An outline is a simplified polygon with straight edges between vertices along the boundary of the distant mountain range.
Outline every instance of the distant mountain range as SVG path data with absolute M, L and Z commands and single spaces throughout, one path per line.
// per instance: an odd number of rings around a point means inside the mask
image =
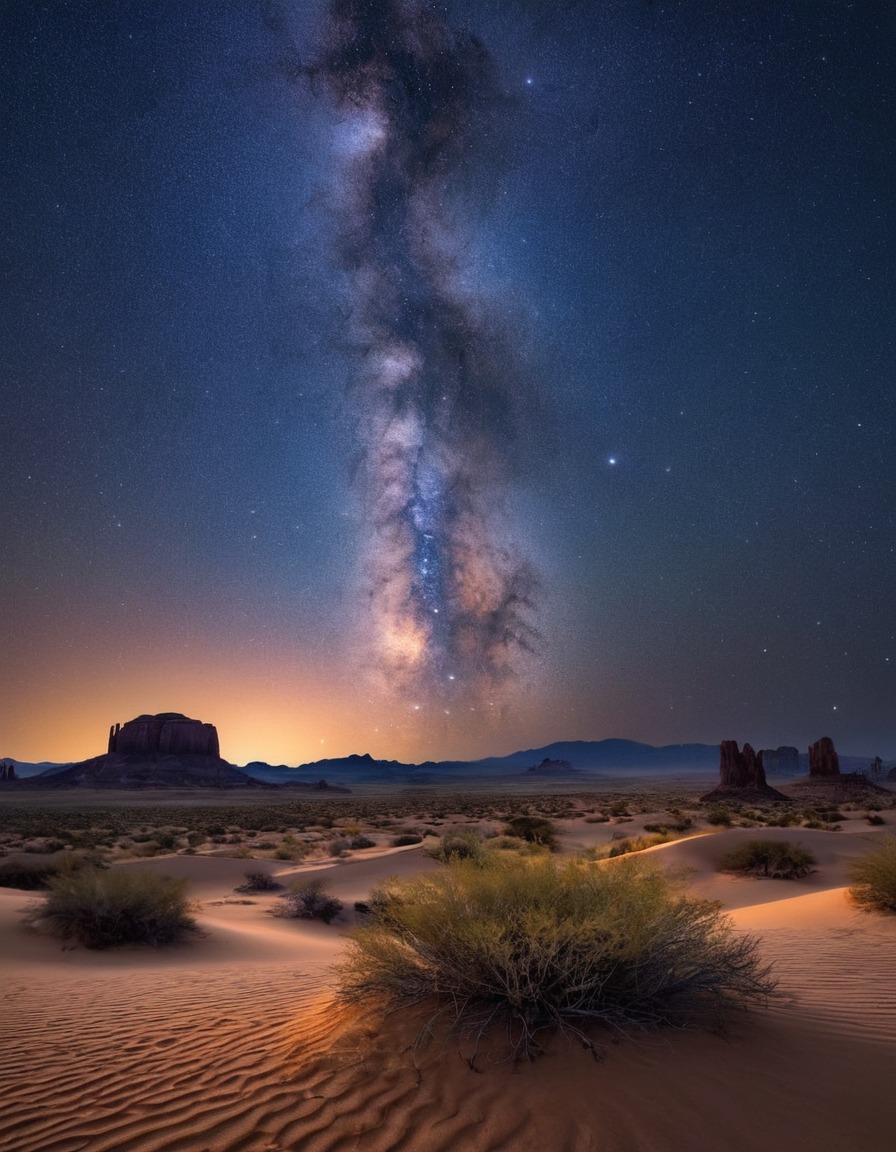
M 282 765 L 273 766 L 256 761 L 243 766 L 243 772 L 271 783 L 283 783 L 296 779 L 320 778 L 334 781 L 415 783 L 444 782 L 460 783 L 466 780 L 498 779 L 523 775 L 547 761 L 562 761 L 570 766 L 566 774 L 562 768 L 552 768 L 544 774 L 555 778 L 596 773 L 603 775 L 658 775 L 663 774 L 714 775 L 718 768 L 719 751 L 716 745 L 694 744 L 657 747 L 628 740 L 609 739 L 601 741 L 559 741 L 539 748 L 522 750 L 502 757 L 490 757 L 473 761 L 428 761 L 418 764 L 376 759 L 369 754 L 354 754 L 346 757 L 326 759 L 293 767 Z
M 547 778 L 561 779 L 581 777 L 584 786 L 590 777 L 661 776 L 716 777 L 719 764 L 719 746 L 699 743 L 659 746 L 621 739 L 607 739 L 599 741 L 558 741 L 542 747 L 518 751 L 502 757 L 490 757 L 472 761 L 428 761 L 418 764 L 374 758 L 369 753 L 324 759 L 296 766 L 272 765 L 257 761 L 233 768 L 257 781 L 278 785 L 310 786 L 324 780 L 336 785 L 371 782 L 409 784 L 474 782 L 520 777 L 533 771 L 540 783 Z M 6 760 L 15 764 L 17 776 L 23 780 L 42 775 L 47 777 L 69 772 L 73 764 L 33 763 Z M 840 756 L 842 771 L 864 771 L 868 765 L 865 758 Z M 800 772 L 808 772 L 808 757 L 800 755 Z

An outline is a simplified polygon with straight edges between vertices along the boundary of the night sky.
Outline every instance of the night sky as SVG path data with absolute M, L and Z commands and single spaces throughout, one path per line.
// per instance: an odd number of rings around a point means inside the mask
M 888 2 L 567 0 L 307 0 L 261 4 L 221 0 L 5 0 L 0 9 L 3 60 L 2 568 L 0 755 L 66 761 L 104 752 L 107 726 L 144 712 L 179 711 L 217 725 L 225 758 L 293 763 L 353 752 L 408 759 L 486 756 L 566 738 L 805 745 L 827 733 L 843 753 L 896 758 L 896 461 L 894 450 L 893 105 L 896 8 Z

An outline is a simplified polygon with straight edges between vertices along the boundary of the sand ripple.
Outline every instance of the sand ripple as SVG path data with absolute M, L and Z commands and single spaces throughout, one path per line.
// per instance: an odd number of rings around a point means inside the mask
M 115 971 L 13 980 L 3 994 L 5 1029 L 0 1064 L 4 1092 L 0 1136 L 3 1152 L 447 1152 L 544 1152 L 683 1152 L 694 1147 L 696 1124 L 710 1147 L 740 1152 L 779 1144 L 797 1152 L 836 1152 L 856 1146 L 872 1152 L 889 1149 L 896 1114 L 887 1094 L 889 1076 L 879 1048 L 837 1031 L 801 1032 L 797 1008 L 749 1022 L 731 1042 L 702 1034 L 660 1035 L 626 1041 L 597 1063 L 575 1046 L 559 1040 L 536 1065 L 515 1068 L 483 1051 L 471 1071 L 469 1046 L 445 1039 L 414 1049 L 421 1016 L 357 1020 L 334 1008 L 324 987 L 327 969 L 277 965 Z M 781 935 L 774 946 L 779 959 L 797 944 Z
M 772 929 L 762 932 L 762 955 L 773 962 L 781 991 L 800 1015 L 829 1023 L 849 1034 L 877 1041 L 896 1043 L 896 934 L 870 924 L 857 927 L 817 928 L 808 940 L 805 930 Z
M 281 1086 L 283 1056 L 293 1045 L 292 1022 L 297 1015 L 313 1018 L 315 1005 L 321 1002 L 316 972 L 259 969 L 248 974 L 237 970 L 106 973 L 64 980 L 36 978 L 7 985 L 3 1000 L 4 1037 L 0 1053 L 0 1081 L 21 1090 L 6 1094 L 0 1128 L 0 1147 L 6 1152 L 93 1152 L 206 1149 L 273 1148 L 280 1146 L 262 1138 L 273 1117 L 294 1107 L 294 1093 Z

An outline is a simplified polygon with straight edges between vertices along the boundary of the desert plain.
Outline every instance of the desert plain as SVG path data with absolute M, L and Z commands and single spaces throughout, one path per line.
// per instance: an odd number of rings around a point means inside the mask
M 896 792 L 873 813 L 859 804 L 811 814 L 804 796 L 770 810 L 735 806 L 723 824 L 693 788 L 650 783 L 586 792 L 374 792 L 294 800 L 269 794 L 237 801 L 213 793 L 12 795 L 0 797 L 0 863 L 39 862 L 72 850 L 101 852 L 113 868 L 149 870 L 186 879 L 199 931 L 174 946 L 91 950 L 37 931 L 24 917 L 40 893 L 0 887 L 0 1079 L 0 1148 L 5 1152 L 455 1152 L 544 1152 L 677 1152 L 698 1147 L 729 1152 L 786 1149 L 790 1152 L 885 1152 L 896 1142 L 896 916 L 861 910 L 849 900 L 850 864 L 896 831 Z M 382 1015 L 375 1005 L 347 1008 L 336 999 L 336 969 L 362 902 L 378 882 L 445 866 L 425 852 L 447 830 L 466 827 L 499 833 L 507 818 L 524 811 L 554 822 L 560 855 L 600 858 L 623 840 L 677 872 L 692 893 L 718 901 L 738 930 L 758 937 L 761 956 L 774 966 L 779 995 L 734 1021 L 725 1034 L 678 1030 L 595 1036 L 599 1058 L 566 1035 L 556 1034 L 533 1063 L 508 1060 L 499 1035 L 477 1042 L 439 1030 L 422 1039 L 428 1009 Z M 745 878 L 717 871 L 720 858 L 732 845 L 756 836 L 798 842 L 815 855 L 815 871 L 797 880 Z M 277 892 L 240 892 L 248 870 L 269 872 L 280 885 L 314 874 L 345 907 L 331 924 L 273 917 Z M 782 810 L 793 812 L 793 823 L 775 826 Z

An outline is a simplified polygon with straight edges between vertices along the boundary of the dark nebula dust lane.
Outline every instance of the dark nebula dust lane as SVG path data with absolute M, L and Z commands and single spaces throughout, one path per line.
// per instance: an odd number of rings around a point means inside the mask
M 520 377 L 507 336 L 464 274 L 463 184 L 473 178 L 484 137 L 503 105 L 493 61 L 477 38 L 452 28 L 420 0 L 335 0 L 329 7 L 324 45 L 315 63 L 302 70 L 315 90 L 330 97 L 339 115 L 342 166 L 335 178 L 339 260 L 349 279 L 352 310 L 349 339 L 357 351 L 357 371 L 350 390 L 362 458 L 359 478 L 367 532 L 366 551 L 376 663 L 388 684 L 411 701 L 486 700 L 512 678 L 521 656 L 533 650 L 536 580 L 503 515 L 515 431 L 525 414 L 518 402 Z
M 0 318 L 0 588 L 7 630 L 0 633 L 0 758 L 67 763 L 97 756 L 111 719 L 173 711 L 216 723 L 227 760 L 295 764 L 359 753 L 400 761 L 473 760 L 568 740 L 631 739 L 656 745 L 748 741 L 754 747 L 805 746 L 828 734 L 842 754 L 896 760 L 896 450 L 896 314 L 892 275 L 896 5 L 889 2 L 657 3 L 652 0 L 220 0 L 35 3 L 0 2 L 4 113 L 0 193 L 6 212 Z

